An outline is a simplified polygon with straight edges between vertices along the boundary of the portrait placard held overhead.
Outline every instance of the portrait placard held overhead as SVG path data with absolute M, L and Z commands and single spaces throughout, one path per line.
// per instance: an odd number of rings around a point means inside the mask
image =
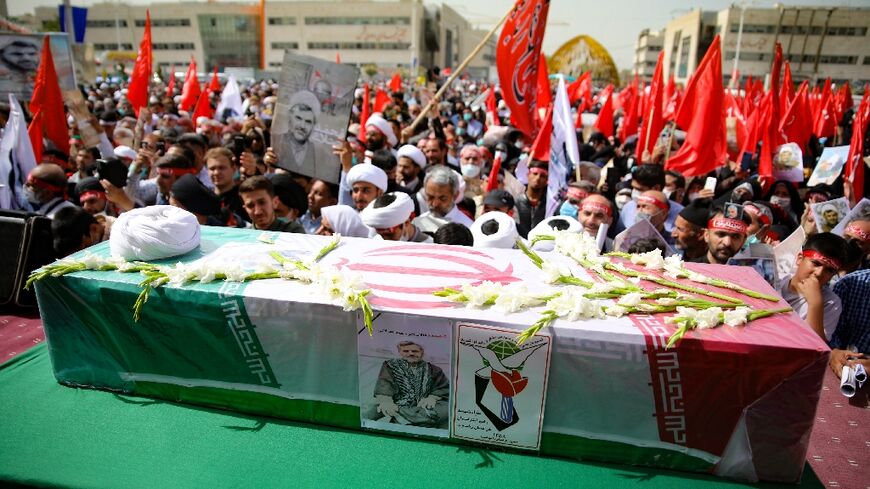
M 350 117 L 359 70 L 353 66 L 328 62 L 312 57 L 299 55 L 287 52 L 284 56 L 278 100 L 272 125 L 273 145 L 278 156 L 278 166 L 288 171 L 334 183 L 339 183 L 340 161 L 332 152 L 332 146 L 344 138 Z
M 33 92 L 35 78 L 41 58 L 43 35 L 39 34 L 18 34 L 2 33 L 0 37 L 0 91 L 5 98 L 7 93 L 12 93 L 22 102 L 29 101 Z M 71 53 L 67 36 L 63 34 L 48 34 L 50 38 L 51 50 L 59 84 L 62 89 L 72 90 L 77 89 Z

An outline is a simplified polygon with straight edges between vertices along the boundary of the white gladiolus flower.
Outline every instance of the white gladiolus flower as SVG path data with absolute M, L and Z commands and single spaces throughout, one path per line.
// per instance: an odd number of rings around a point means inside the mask
M 677 304 L 678 303 L 677 299 L 671 298 L 660 298 L 655 300 L 656 303 L 660 305 L 667 306 L 672 306 Z
M 622 285 L 618 283 L 610 282 L 595 282 L 589 290 L 589 292 L 594 293 L 604 294 L 612 292 L 614 290 L 622 287 Z
M 236 282 L 244 282 L 248 274 L 240 265 L 236 264 L 227 264 L 222 271 L 225 275 L 227 281 Z
M 636 306 L 640 304 L 643 297 L 643 294 L 639 292 L 633 292 L 625 295 L 620 298 L 617 302 L 618 305 L 628 307 L 632 307 Z
M 666 275 L 672 278 L 678 278 L 684 274 L 684 263 L 679 255 L 675 254 L 663 259 L 663 267 L 665 270 L 665 275 Z
M 720 322 L 722 313 L 722 309 L 718 307 L 713 307 L 699 311 L 696 318 L 697 322 L 697 329 L 707 329 L 716 327 Z
M 724 314 L 724 323 L 729 326 L 735 327 L 744 324 L 748 321 L 748 316 L 751 311 L 751 309 L 747 307 L 739 307 L 732 310 L 725 310 L 723 314 Z
M 655 250 L 640 254 L 633 254 L 630 259 L 633 264 L 642 264 L 646 269 L 657 270 L 664 268 L 664 260 L 660 249 L 653 249 Z
M 533 305 L 540 302 L 532 296 L 530 296 L 527 287 L 522 283 L 512 283 L 502 289 L 495 301 L 494 307 L 498 310 L 508 313 L 512 313 Z
M 277 271 L 273 261 L 266 260 L 262 260 L 258 262 L 255 268 L 255 273 L 271 273 Z
M 558 282 L 561 276 L 570 276 L 570 272 L 566 267 L 546 261 L 544 261 L 542 265 L 542 270 L 544 277 L 544 279 L 547 283 L 552 284 Z
M 679 319 L 684 319 L 692 321 L 696 321 L 699 311 L 693 308 L 681 306 L 676 306 L 677 313 L 673 316 L 665 318 L 665 323 L 677 323 Z
M 614 306 L 609 306 L 605 308 L 605 313 L 609 316 L 620 317 L 628 313 L 628 309 L 619 305 L 612 305 Z
M 96 270 L 100 268 L 108 262 L 97 255 L 90 253 L 86 253 L 84 257 L 79 262 L 84 265 L 87 269 L 92 270 Z

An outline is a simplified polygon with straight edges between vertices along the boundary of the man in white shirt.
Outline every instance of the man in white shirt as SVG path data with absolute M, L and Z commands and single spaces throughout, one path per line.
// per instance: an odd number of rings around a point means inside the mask
M 424 182 L 423 190 L 429 210 L 417 218 L 413 222 L 421 231 L 434 233 L 440 226 L 449 222 L 456 222 L 470 228 L 473 222 L 471 218 L 460 211 L 455 203 L 460 191 L 458 175 L 446 166 L 440 165 L 432 168 L 427 172 Z

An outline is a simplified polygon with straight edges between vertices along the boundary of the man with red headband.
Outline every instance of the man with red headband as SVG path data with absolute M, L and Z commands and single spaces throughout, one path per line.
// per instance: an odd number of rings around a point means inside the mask
M 609 226 L 613 223 L 613 209 L 609 200 L 604 196 L 597 194 L 588 195 L 588 196 L 580 202 L 577 218 L 582 225 L 584 232 L 592 238 L 596 238 L 600 227 L 603 223 Z M 611 249 L 607 246 L 613 242 L 605 242 L 604 248 L 607 252 Z
M 846 244 L 844 239 L 831 233 L 820 233 L 809 237 L 797 259 L 797 269 L 793 276 L 783 278 L 776 289 L 795 311 L 824 340 L 828 342 L 837 326 L 842 307 L 841 300 L 828 286 L 830 279 L 841 270 L 846 260 Z
M 24 187 L 24 195 L 35 213 L 51 218 L 61 209 L 68 207 L 75 207 L 72 203 L 66 200 L 67 179 L 62 168 L 58 165 L 51 163 L 43 163 L 36 166 L 29 174 Z
M 867 268 L 868 262 L 870 262 L 870 221 L 866 220 L 855 220 L 848 223 L 844 230 L 843 236 L 847 241 L 851 241 L 856 243 L 863 254 L 862 258 L 861 269 Z
M 156 183 L 159 189 L 156 201 L 156 205 L 169 205 L 169 197 L 172 185 L 177 179 L 186 174 L 198 175 L 199 172 L 190 160 L 184 156 L 176 153 L 168 153 L 157 161 L 156 166 L 157 175 L 156 179 Z
M 92 215 L 107 215 L 107 207 L 108 201 L 106 192 L 97 177 L 86 177 L 78 182 L 75 187 L 75 191 L 80 205 L 87 212 Z
M 648 220 L 669 245 L 674 245 L 671 233 L 666 232 L 664 225 L 668 217 L 670 210 L 670 202 L 666 195 L 661 191 L 657 190 L 649 190 L 642 193 L 636 200 L 636 206 L 637 212 L 635 217 L 636 221 L 642 219 Z
M 722 207 L 715 207 L 710 213 L 704 234 L 704 238 L 707 245 L 707 253 L 690 261 L 699 263 L 724 264 L 741 250 L 747 236 L 747 229 L 751 221 L 749 217 L 745 212 L 738 219 L 726 217 Z
M 527 237 L 529 231 L 547 217 L 546 212 L 546 197 L 548 182 L 548 174 L 549 162 L 539 160 L 532 160 L 528 166 L 528 184 L 525 192 L 518 196 L 516 203 L 518 226 L 518 231 L 523 238 Z

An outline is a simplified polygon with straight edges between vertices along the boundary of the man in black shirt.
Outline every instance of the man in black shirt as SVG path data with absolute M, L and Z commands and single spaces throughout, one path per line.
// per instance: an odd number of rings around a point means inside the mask
M 252 176 L 243 181 L 238 190 L 245 209 L 250 217 L 254 228 L 259 230 L 298 233 L 305 233 L 303 226 L 297 221 L 289 221 L 279 218 L 275 215 L 275 208 L 278 204 L 272 183 L 263 176 Z

